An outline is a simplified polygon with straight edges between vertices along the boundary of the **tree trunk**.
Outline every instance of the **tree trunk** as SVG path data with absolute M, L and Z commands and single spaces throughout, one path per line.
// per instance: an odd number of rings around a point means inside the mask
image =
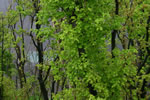
M 44 100 L 48 100 L 48 93 L 45 86 L 42 74 L 43 73 L 42 68 L 39 68 L 38 78 L 40 86 L 41 92 L 43 96 Z M 39 61 L 38 60 L 39 64 L 42 64 L 43 66 L 43 59 L 44 61 L 43 56 L 44 58 L 43 52 L 44 52 L 43 48 L 43 44 L 40 40 L 40 38 L 38 38 L 37 41 L 37 46 Z M 36 30 L 37 28 L 39 30 L 41 26 L 42 25 L 37 24 L 36 26 Z M 38 20 L 37 19 L 37 21 L 38 21 Z
M 113 53 L 114 48 L 116 47 L 116 40 L 115 42 L 117 32 L 119 32 L 117 30 L 113 30 L 112 32 L 111 45 L 112 58 L 114 58 L 115 57 Z M 119 4 L 118 0 L 115 0 L 115 14 L 118 15 L 119 15 Z
M 0 82 L 1 80 L 0 89 L 0 99 L 2 100 L 3 98 L 3 77 L 4 65 L 3 61 L 4 57 L 4 30 L 3 19 L 3 15 L 1 21 L 2 19 L 2 25 L 1 29 L 2 33 L 2 40 L 1 38 L 2 42 L 1 57 L 1 79 Z

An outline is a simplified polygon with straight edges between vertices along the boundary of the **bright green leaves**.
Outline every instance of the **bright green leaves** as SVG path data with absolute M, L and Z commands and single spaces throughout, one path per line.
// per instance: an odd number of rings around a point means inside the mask
M 32 15 L 30 16 L 34 15 L 35 11 L 34 13 L 34 9 L 37 9 L 35 8 L 34 8 L 33 3 L 35 3 L 29 0 L 19 0 L 18 2 L 17 0 L 16 13 L 21 14 L 24 16 L 26 16 L 30 15 L 28 16 Z
M 6 17 L 8 20 L 8 24 L 11 25 L 16 24 L 19 19 L 18 14 L 15 10 L 10 10 L 6 13 Z
M 58 47 L 56 50 L 58 54 L 60 60 L 53 64 L 52 67 L 56 79 L 60 76 L 59 71 L 61 68 L 64 69 L 64 73 L 70 82 L 72 82 L 81 88 L 82 85 L 86 86 L 89 83 L 93 85 L 96 90 L 98 91 L 100 99 L 101 98 L 105 98 L 105 99 L 109 97 L 109 89 L 106 89 L 110 87 L 108 86 L 113 84 L 114 88 L 118 86 L 119 80 L 115 83 L 111 83 L 109 84 L 109 80 L 113 77 L 119 76 L 119 72 L 118 67 L 114 64 L 112 68 L 116 68 L 114 70 L 115 73 L 107 73 L 109 68 L 109 71 L 112 71 L 111 67 L 107 67 L 109 66 L 105 60 L 107 59 L 112 60 L 109 58 L 105 57 L 106 55 L 105 49 L 102 48 L 106 47 L 105 43 L 105 39 L 104 36 L 107 36 L 111 32 L 111 28 L 107 28 L 105 27 L 110 26 L 107 22 L 110 18 L 109 12 L 106 9 L 104 5 L 107 5 L 105 1 L 104 0 L 102 1 L 98 0 L 98 1 L 91 4 L 90 1 L 85 2 L 81 1 L 50 1 L 52 0 L 47 1 L 47 5 L 45 0 L 43 0 L 42 3 L 43 8 L 39 14 L 40 18 L 46 18 L 44 19 L 40 19 L 42 23 L 48 21 L 48 18 L 51 18 L 53 23 L 52 27 L 56 32 L 54 37 L 55 37 L 56 41 L 62 41 L 60 42 L 55 42 L 55 43 Z M 121 21 L 117 22 L 118 18 L 117 17 L 114 27 L 120 27 Z M 49 30 L 45 28 L 44 27 L 42 32 L 37 35 L 42 35 L 45 30 Z M 81 49 L 85 52 L 80 52 L 79 49 Z M 105 69 L 104 65 L 105 67 L 106 65 L 107 70 Z M 106 70 L 106 74 L 105 74 L 104 70 Z M 104 6 L 102 6 L 98 5 L 100 4 Z M 49 33 L 45 33 L 50 34 L 50 30 Z M 108 85 L 106 84 L 108 81 Z M 85 88 L 82 89 L 86 89 L 86 87 Z M 46 16 L 48 17 L 43 17 Z M 100 78 L 103 77 L 102 79 Z M 118 79 L 117 77 L 116 80 Z
M 128 92 L 130 85 L 136 86 L 133 81 L 138 79 L 136 78 L 137 72 L 136 62 L 137 56 L 136 57 L 137 52 L 136 49 L 130 48 L 131 49 L 123 48 L 125 50 L 119 50 L 117 49 L 113 51 L 115 58 L 112 59 L 110 53 L 108 49 L 108 43 L 107 43 L 110 39 L 110 33 L 114 30 L 118 30 L 118 36 L 123 46 L 123 42 L 127 44 L 129 41 L 129 39 L 135 39 L 134 43 L 142 37 L 140 36 L 145 34 L 146 30 L 148 14 L 147 9 L 148 11 L 148 1 L 144 1 L 147 5 L 141 4 L 138 0 L 133 3 L 129 0 L 123 1 L 122 2 L 119 0 L 119 14 L 115 16 L 115 2 L 110 0 L 93 0 L 95 1 L 87 0 L 74 0 L 76 1 L 68 0 L 41 0 L 41 4 L 42 8 L 38 14 L 39 18 L 39 23 L 45 25 L 45 26 L 40 29 L 39 32 L 36 32 L 38 37 L 44 37 L 44 40 L 51 38 L 52 43 L 51 45 L 52 50 L 50 50 L 53 57 L 58 55 L 60 59 L 55 62 L 51 62 L 52 66 L 53 73 L 56 80 L 62 79 L 60 77 L 64 75 L 68 80 L 71 84 L 73 88 L 60 92 L 59 94 L 54 97 L 61 97 L 73 99 L 72 96 L 69 96 L 74 90 L 83 94 L 83 91 L 78 90 L 77 86 L 86 91 L 86 98 L 91 99 L 122 100 L 121 96 L 124 97 Z M 91 96 L 86 86 L 89 82 L 98 93 L 97 97 Z M 139 41 L 144 48 L 148 45 L 143 45 L 147 43 L 143 39 Z M 126 40 L 123 39 L 126 35 Z M 133 92 L 137 92 L 134 89 Z M 142 10 L 145 6 L 144 11 Z

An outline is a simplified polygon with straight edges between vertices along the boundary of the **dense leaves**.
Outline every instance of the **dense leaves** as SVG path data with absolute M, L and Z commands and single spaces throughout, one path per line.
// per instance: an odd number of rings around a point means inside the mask
M 150 0 L 143 0 L 90 0 L 14 0 L 14 4 L 12 3 L 5 15 L 2 15 L 4 19 L 0 24 L 3 25 L 0 32 L 1 39 L 0 41 L 1 47 L 0 51 L 6 50 L 0 53 L 1 67 L 0 97 L 5 97 L 2 99 L 25 100 L 35 99 L 48 100 L 103 100 L 146 100 L 150 97 L 149 92 L 149 85 L 150 79 L 149 75 L 150 71 L 150 64 L 149 59 L 150 54 L 149 45 L 149 31 L 150 15 L 149 11 L 150 5 Z M 6 92 L 9 88 L 10 92 Z

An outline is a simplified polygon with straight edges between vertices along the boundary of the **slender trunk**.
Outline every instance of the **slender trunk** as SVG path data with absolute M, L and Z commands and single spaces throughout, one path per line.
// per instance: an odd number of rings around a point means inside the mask
M 1 56 L 1 78 L 0 91 L 0 96 L 1 100 L 3 99 L 3 76 L 4 66 L 3 62 L 4 50 L 4 32 L 3 19 L 3 15 L 2 17 L 2 29 L 1 27 L 2 33 L 2 43 Z
M 44 100 L 48 100 L 48 93 L 45 86 L 43 78 L 43 74 L 42 76 L 43 73 L 42 68 L 39 68 L 38 78 L 40 86 L 41 92 L 43 96 Z M 44 57 L 43 52 L 44 52 L 43 48 L 43 44 L 40 40 L 40 38 L 38 38 L 37 41 L 37 46 L 39 61 L 38 60 L 39 64 L 43 64 L 44 59 L 42 58 Z M 39 30 L 41 26 L 42 25 L 37 24 L 36 26 L 36 30 L 37 28 Z M 37 21 L 38 21 L 38 20 L 37 19 Z
M 16 90 L 18 87 L 18 76 L 14 77 L 16 78 L 16 82 L 15 80 L 16 86 Z
M 15 49 L 17 56 L 17 62 L 16 62 L 19 75 L 20 85 L 21 88 L 23 88 L 23 84 L 26 83 L 26 79 L 24 71 L 24 67 L 25 61 L 23 61 L 21 60 L 26 58 L 22 58 L 21 53 L 21 48 L 18 44 L 14 44 L 16 45 Z M 14 32 L 13 33 L 14 37 L 14 38 L 16 42 L 16 36 Z M 24 49 L 24 48 L 23 47 L 23 49 Z
M 33 35 L 32 34 L 32 30 L 30 33 L 31 40 L 32 38 L 33 43 L 36 48 L 38 52 L 38 59 L 39 57 L 38 61 L 39 59 L 38 63 L 42 65 L 43 65 L 44 60 L 43 56 L 44 58 L 43 52 L 44 52 L 43 48 L 43 44 L 40 39 L 43 37 L 38 37 L 36 40 L 36 42 Z M 39 71 L 38 75 L 38 79 L 40 87 L 41 93 L 44 99 L 44 100 L 48 100 L 48 91 L 47 91 L 44 83 L 45 81 L 43 78 L 43 74 L 42 76 L 43 73 L 42 68 L 39 68 L 38 71 Z M 32 29 L 34 21 L 34 18 L 37 17 L 36 15 L 39 11 L 39 5 L 38 5 L 40 1 L 40 0 L 35 1 L 33 0 L 32 0 L 34 8 L 35 8 L 35 12 L 35 16 L 32 16 L 31 25 L 31 29 Z M 40 24 L 36 24 L 36 28 L 38 31 L 41 27 L 41 25 Z M 38 19 L 38 17 L 36 20 L 37 23 Z
M 56 81 L 54 80 L 54 76 L 53 78 L 51 88 L 51 100 L 53 100 L 52 97 L 52 95 L 55 91 L 55 85 Z
M 146 96 L 146 92 L 145 87 L 147 83 L 146 79 L 144 79 L 142 85 L 141 92 L 142 92 L 140 96 L 142 97 L 140 98 L 145 98 Z
M 24 41 L 24 34 L 23 31 L 21 35 L 22 41 L 21 40 L 22 46 L 17 45 L 19 44 L 14 44 L 16 45 L 15 49 L 17 57 L 17 62 L 16 62 L 19 75 L 20 85 L 21 89 L 22 87 L 23 89 L 24 83 L 26 83 L 26 77 L 24 71 L 24 67 L 26 60 L 25 61 L 26 56 L 25 58 L 25 53 L 24 48 L 25 50 Z M 19 16 L 21 28 L 22 29 L 24 29 L 24 25 L 23 18 L 21 13 L 20 11 Z M 12 30 L 15 42 L 16 42 L 17 38 L 17 35 L 15 33 L 16 24 L 15 23 L 13 27 L 12 25 Z M 17 0 L 17 5 L 20 5 L 19 0 Z
M 112 32 L 111 45 L 112 58 L 114 58 L 115 57 L 113 53 L 113 51 L 116 46 L 116 40 L 115 42 L 117 32 L 119 32 L 117 30 L 113 30 Z M 118 0 L 115 0 L 115 14 L 118 15 L 119 13 L 119 4 Z
M 59 79 L 56 83 L 56 89 L 55 94 L 57 94 L 59 90 L 60 82 L 60 81 Z
M 116 46 L 116 42 L 115 41 L 117 30 L 113 30 L 112 34 L 111 43 L 111 47 L 112 55 L 113 59 L 114 57 L 113 51 Z
M 26 80 L 24 70 L 23 68 L 24 64 L 23 66 L 20 62 L 17 66 L 19 67 L 17 68 L 18 70 L 20 83 L 20 87 L 23 88 L 24 84 L 25 82 L 26 84 Z
M 66 78 L 65 76 L 62 80 L 61 90 L 63 90 L 65 86 Z
M 48 100 L 48 93 L 45 86 L 42 75 L 42 69 L 39 69 L 38 79 L 39 81 L 41 92 L 43 96 L 44 100 Z M 39 54 L 39 64 L 41 64 L 43 63 L 42 58 L 43 60 L 43 54 L 42 56 L 40 51 Z M 42 63 L 41 62 L 42 60 Z
M 147 83 L 146 79 L 143 79 L 143 81 L 141 91 L 142 92 L 140 96 L 142 97 L 140 98 L 145 98 L 146 94 L 146 89 L 145 88 L 147 84 Z M 140 72 L 140 71 L 145 64 L 150 54 L 150 51 L 148 46 L 146 47 L 147 53 L 147 54 L 144 60 L 142 65 L 138 68 L 138 72 Z M 148 44 L 149 40 L 149 27 L 150 19 L 150 15 L 147 21 L 146 34 L 146 39 L 145 39 Z M 146 74 L 148 74 L 147 71 Z

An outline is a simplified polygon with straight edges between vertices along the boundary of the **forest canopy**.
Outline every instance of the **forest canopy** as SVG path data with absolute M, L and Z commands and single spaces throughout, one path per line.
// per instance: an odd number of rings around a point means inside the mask
M 150 0 L 9 0 L 7 11 L 2 11 L 0 14 L 0 100 L 150 100 L 150 45 L 149 41 L 150 35 Z

